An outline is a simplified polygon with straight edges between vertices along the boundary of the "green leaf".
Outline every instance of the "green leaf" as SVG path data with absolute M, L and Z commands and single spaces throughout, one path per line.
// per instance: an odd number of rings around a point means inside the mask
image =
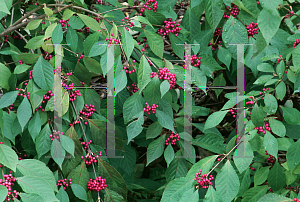
M 186 177 L 191 179 L 195 177 L 195 173 L 199 172 L 200 168 L 201 168 L 203 173 L 208 173 L 214 164 L 216 159 L 218 156 L 219 155 L 215 155 L 207 157 L 203 159 L 202 159 L 193 165 L 192 167 L 187 174 Z
M 227 161 L 217 175 L 216 178 L 215 182 L 217 191 L 222 197 L 224 201 L 231 201 L 237 195 L 240 185 L 239 178 L 229 160 L 227 160 Z
M 62 19 L 65 20 L 67 20 L 71 18 L 75 12 L 74 12 L 69 9 L 65 9 L 63 15 Z
M 165 188 L 165 189 L 162 196 L 161 202 L 178 202 L 182 196 L 182 194 L 191 189 L 192 187 L 193 189 L 193 180 L 192 180 L 189 178 L 185 177 L 181 177 L 171 181 L 172 182 L 169 182 Z
M 166 135 L 164 134 L 155 140 L 150 143 L 147 149 L 147 162 L 146 166 L 147 166 L 152 162 L 158 158 L 163 154 L 164 150 Z
M 169 116 L 164 112 L 160 110 L 156 110 L 155 116 L 157 117 L 158 121 L 162 127 L 166 128 L 174 132 L 175 132 L 174 125 L 173 127 L 174 123 L 173 118 L 172 118 Z
M 212 186 L 209 186 L 209 187 L 206 193 L 205 197 L 203 201 L 206 202 L 221 202 L 222 200 L 221 196 L 218 193 Z
M 139 112 L 141 113 L 137 114 L 138 118 L 137 120 L 130 123 L 126 128 L 127 132 L 128 140 L 127 144 L 129 144 L 130 141 L 136 137 L 141 133 L 143 129 L 142 125 L 144 122 L 144 115 L 143 117 L 144 113 L 143 112 Z
M 18 59 L 23 61 L 25 63 L 30 64 L 34 64 L 39 58 L 41 54 L 24 53 L 23 53 L 19 55 L 18 54 Z
M 38 158 L 39 158 L 44 154 L 48 152 L 51 148 L 51 138 L 50 140 L 49 136 L 51 133 L 50 129 L 49 124 L 46 124 L 39 134 L 36 138 L 36 140 L 34 140 L 36 145 L 36 150 L 38 154 Z
M 76 31 L 75 31 L 70 27 L 67 28 L 66 41 L 69 45 L 72 51 L 76 52 L 77 51 L 78 41 L 79 39 L 77 34 Z
M 231 57 L 232 57 L 229 51 L 227 51 L 229 50 L 220 46 L 219 47 L 218 53 L 217 55 L 219 60 L 225 64 L 228 69 L 229 70 L 231 62 Z
M 60 44 L 62 42 L 63 38 L 63 34 L 62 27 L 60 23 L 58 23 L 56 27 L 54 29 L 52 33 L 52 40 L 53 44 Z
M 299 141 L 295 142 L 288 148 L 286 156 L 288 166 L 291 172 L 292 171 L 296 168 L 295 167 L 300 163 L 300 158 L 299 154 L 300 148 L 300 141 L 298 140 Z
M 262 63 L 258 65 L 257 68 L 259 71 L 264 72 L 269 72 L 273 73 L 274 72 L 274 68 L 268 63 Z
M 83 60 L 84 64 L 88 70 L 94 73 L 102 73 L 101 67 L 99 62 L 92 58 L 88 57 L 83 57 Z
M 151 107 L 153 104 L 157 104 L 161 99 L 160 86 L 161 82 L 158 77 L 158 75 L 156 75 L 147 86 L 148 87 L 144 90 L 144 94 L 145 100 Z
M 265 114 L 262 108 L 260 106 L 259 108 L 256 102 L 251 112 L 251 119 L 254 125 L 258 127 L 263 126 L 264 124 L 264 120 Z
M 204 71 L 200 70 L 197 68 L 193 66 L 192 67 L 192 78 L 196 79 L 195 80 L 195 84 L 200 88 L 206 93 L 206 88 L 207 78 L 203 72 Z
M 300 112 L 296 109 L 295 108 L 281 107 L 281 108 L 283 112 L 283 116 L 285 121 L 290 124 L 295 125 L 300 125 Z
M 74 141 L 70 138 L 64 135 L 59 136 L 61 137 L 61 142 L 63 149 L 64 149 L 70 154 L 74 157 L 75 146 Z
M 255 202 L 257 201 L 263 196 L 267 193 L 268 189 L 269 189 L 267 185 L 263 185 L 265 186 L 259 186 L 253 187 L 247 190 L 243 195 L 243 200 L 241 201 L 245 202 L 243 201 L 251 202 Z
M 161 99 L 170 89 L 170 85 L 168 81 L 169 80 L 164 80 L 160 85 Z M 156 75 L 155 78 L 156 80 Z
M 8 82 L 11 75 L 11 72 L 9 68 L 4 65 L 5 64 L 0 63 L 0 87 L 4 88 L 8 90 L 9 89 L 9 85 Z
M 86 191 L 81 185 L 77 184 L 72 184 L 71 187 L 73 192 L 76 197 L 82 200 L 87 201 L 87 196 Z
M 146 134 L 146 139 L 155 138 L 160 134 L 163 128 L 159 123 L 157 120 L 156 122 L 152 123 L 148 128 Z
M 268 201 L 276 202 L 291 201 L 291 199 L 274 193 L 267 193 L 269 194 L 265 195 L 258 200 L 258 202 L 270 202 Z
M 214 153 L 223 153 L 224 151 L 224 149 L 223 144 L 224 140 L 220 135 L 212 133 L 206 133 L 206 134 L 198 136 L 195 140 L 192 141 L 192 144 L 198 146 L 202 148 L 210 151 Z
M 121 58 L 120 55 L 117 59 L 116 64 L 116 68 L 115 72 L 116 70 L 115 76 L 116 74 L 115 87 L 115 95 L 116 95 L 120 92 L 126 87 L 127 83 L 127 76 L 123 68 L 122 61 L 121 62 Z M 124 71 L 121 71 L 122 70 Z
M 125 202 L 124 198 L 121 195 L 114 191 L 107 188 L 104 189 L 105 193 L 104 200 L 106 202 L 115 202 L 113 201 Z
M 268 153 L 272 155 L 276 158 L 277 158 L 278 148 L 278 143 L 276 138 L 268 131 L 266 131 L 266 135 L 265 133 L 263 140 L 263 144 Z
M 47 183 L 47 182 L 40 178 L 36 176 L 25 176 L 16 178 L 18 180 L 16 180 L 17 182 L 23 190 L 24 191 L 30 193 L 35 193 L 40 195 L 43 199 L 43 201 L 48 202 L 56 201 L 58 202 L 58 199 L 55 197 L 54 192 L 51 188 Z
M 25 97 L 20 105 L 17 110 L 17 114 L 18 120 L 21 126 L 23 132 L 25 126 L 31 117 L 32 113 L 31 105 L 30 104 L 27 98 L 28 97 Z
M 286 134 L 286 128 L 284 124 L 280 121 L 278 121 L 274 119 L 269 119 L 270 129 L 271 127 L 272 132 L 281 137 L 284 137 Z
M 188 37 L 189 41 L 192 42 L 193 42 L 195 38 L 196 38 L 199 33 L 200 30 L 201 32 L 201 27 L 198 19 L 194 13 L 192 12 L 190 8 L 188 8 L 185 12 L 184 17 L 183 17 L 180 25 L 186 29 L 189 32 Z M 208 18 L 209 18 L 207 14 L 206 16 Z M 221 18 L 223 14 L 224 13 L 222 13 Z M 183 48 L 182 46 L 181 48 Z
M 263 75 L 259 77 L 253 84 L 264 84 L 274 77 L 273 75 Z
M 17 98 L 18 94 L 19 91 L 11 91 L 6 93 L 1 97 L 0 102 L 0 109 L 7 107 L 15 102 L 16 98 Z
M 226 22 L 223 28 L 223 31 L 222 38 L 224 42 L 226 48 L 228 48 L 233 56 L 237 55 L 236 54 L 236 46 L 230 45 L 228 44 L 243 44 L 248 43 L 248 35 L 245 26 L 239 21 L 231 16 L 230 17 Z M 202 65 L 202 60 L 201 63 Z
M 95 33 L 88 35 L 88 38 L 87 36 L 84 42 L 83 41 L 84 53 L 85 55 L 89 55 L 91 53 L 91 49 L 94 44 L 99 41 L 99 38 L 100 32 L 95 32 Z M 106 45 L 97 45 L 100 46 L 105 46 L 106 48 Z M 106 57 L 105 59 L 107 59 Z
M 85 82 L 86 84 L 90 84 L 91 80 L 91 74 L 85 66 L 84 66 L 79 62 L 78 61 L 75 67 L 74 73 L 74 77 L 75 76 L 81 81 Z
M 44 36 L 38 36 L 31 38 L 25 46 L 25 48 L 32 49 L 36 49 L 40 48 L 43 44 L 44 42 L 44 38 L 45 40 Z
M 266 41 L 267 45 L 269 44 L 271 40 L 274 36 L 278 30 L 281 22 L 281 19 L 279 15 L 275 16 L 270 13 L 265 9 L 263 9 L 260 13 L 258 17 L 258 26 L 262 34 Z
M 34 30 L 38 28 L 40 24 L 43 19 L 37 19 L 39 20 L 34 20 L 29 22 L 26 27 L 25 29 L 32 30 Z
M 175 156 L 174 150 L 171 144 L 169 144 L 165 150 L 164 153 L 164 157 L 169 168 L 169 165 L 174 158 Z
M 152 28 L 153 28 L 154 31 L 154 28 L 150 22 L 145 18 L 142 16 L 136 16 L 131 19 L 136 20 L 137 20 L 142 23 L 144 23 L 148 25 Z
M 264 102 L 266 107 L 269 114 L 273 114 L 276 113 L 278 106 L 277 100 L 276 99 L 272 94 L 266 93 L 264 97 Z
M 294 87 L 294 93 L 297 93 L 298 92 L 299 94 L 300 90 L 300 71 L 298 74 L 297 72 L 296 82 L 295 80 Z
M 224 86 L 226 85 L 226 81 L 224 77 L 223 78 L 223 74 L 219 74 L 213 81 L 213 86 L 223 87 Z M 220 88 L 218 89 L 214 89 L 215 92 L 217 96 L 218 99 L 218 97 L 221 93 L 223 91 L 222 87 L 221 90 Z
M 148 62 L 144 55 L 143 55 L 141 59 L 141 60 L 138 71 L 138 85 L 139 91 L 145 90 L 144 89 L 151 80 L 150 75 L 150 74 L 152 71 Z
M 24 159 L 18 163 L 17 166 L 18 171 L 24 175 L 25 176 L 33 176 L 38 177 L 43 180 L 50 186 L 52 190 L 57 192 L 58 190 L 56 185 L 56 181 L 52 172 L 46 165 L 46 164 L 42 162 L 35 159 Z
M 233 158 L 234 162 L 240 173 L 241 173 L 247 169 L 249 169 L 249 163 L 250 165 L 253 159 L 251 158 L 246 158 L 236 157 L 235 159 L 235 155 Z M 244 153 L 240 156 L 247 156 L 245 157 L 253 156 L 253 152 L 250 142 L 247 141 L 245 144 L 244 151 L 240 151 Z
M 101 43 L 101 42 L 104 43 L 104 41 L 98 41 L 100 42 L 95 42 L 92 46 L 92 47 L 89 53 L 89 57 L 93 57 L 96 56 L 101 55 L 107 50 L 107 46 L 102 44 Z
M 129 33 L 125 28 L 124 26 L 122 30 L 121 28 L 122 34 L 122 42 L 123 46 L 122 46 L 128 61 L 129 61 L 129 59 L 131 55 L 134 48 L 134 40 L 130 33 Z
M 226 111 L 219 111 L 215 112 L 209 116 L 205 123 L 204 130 L 215 127 L 216 126 L 221 123 L 221 122 L 224 118 L 228 111 L 229 110 L 224 110 Z
M 286 86 L 284 82 L 282 81 L 276 86 L 275 90 L 276 92 L 276 97 L 281 100 L 283 100 L 284 96 L 285 98 L 286 90 Z
M 182 45 L 176 45 L 179 44 L 183 44 L 184 42 L 182 38 L 174 35 L 173 33 L 169 33 L 169 37 L 171 44 L 173 50 L 176 55 L 181 59 L 185 58 L 184 57 L 184 47 L 183 49 Z
M 207 19 L 212 30 L 215 30 L 221 20 L 223 16 L 224 11 L 222 9 L 221 11 L 222 3 L 223 3 L 222 0 L 209 0 L 205 2 L 205 15 Z
M 66 155 L 65 149 L 62 146 L 61 142 L 56 139 L 53 139 L 51 146 L 51 156 L 54 161 L 59 165 L 60 169 L 62 169 L 62 164 Z
M 277 54 L 273 53 L 272 53 L 270 54 L 269 54 L 265 56 L 260 59 L 262 61 L 266 61 L 274 59 L 279 59 L 280 58 Z
M 270 187 L 271 185 L 272 190 L 277 191 L 284 187 L 285 187 L 286 183 L 286 178 L 284 172 L 284 168 L 276 161 L 275 163 L 269 172 L 268 179 L 268 183 Z M 274 201 L 273 199 L 272 201 Z
M 151 31 L 145 30 L 144 32 L 146 36 L 148 43 L 151 49 L 154 54 L 161 58 L 163 57 L 164 45 L 163 38 L 162 40 L 161 36 L 156 33 Z
M 267 167 L 262 167 L 258 170 L 255 172 L 254 179 L 254 185 L 257 186 L 263 184 L 267 179 L 269 172 L 270 166 L 265 166 Z
M 39 87 L 48 91 L 48 90 L 52 90 L 53 85 L 54 81 L 54 74 L 52 66 L 42 58 L 42 56 L 41 55 L 33 68 L 32 75 L 35 82 Z
M 126 184 L 124 180 L 120 174 L 115 168 L 105 161 L 104 162 L 101 158 L 98 162 L 99 174 L 102 178 L 106 179 L 106 182 L 107 186 L 109 189 L 114 191 L 123 196 L 123 198 L 127 198 L 127 188 Z
M 72 170 L 68 176 L 68 179 L 72 179 L 72 181 L 74 184 L 78 184 L 82 186 L 85 190 L 86 192 L 87 190 L 87 185 L 90 178 L 88 171 L 86 167 L 85 161 L 82 162 L 82 163 L 78 165 L 75 169 Z
M 16 172 L 16 169 L 18 161 L 18 157 L 15 151 L 10 147 L 4 144 L 0 144 L 0 163 L 7 167 L 15 172 Z
M 82 14 L 78 14 L 77 12 L 77 14 L 87 27 L 88 27 L 92 30 L 98 32 L 96 31 L 100 30 L 100 26 L 98 22 L 94 19 L 88 16 Z
M 30 66 L 25 64 L 20 64 L 22 65 L 17 65 L 14 70 L 14 74 L 20 74 L 26 71 L 30 68 Z
M 2 185 L 0 185 L 0 199 L 1 201 L 5 201 L 5 199 L 8 193 L 8 190 L 6 186 Z
M 279 14 L 277 10 L 277 9 L 279 6 L 280 3 L 282 5 L 283 4 L 283 0 L 270 0 L 272 1 L 266 0 L 260 0 L 260 3 L 262 7 L 270 13 L 275 16 L 279 16 Z
M 69 202 L 69 197 L 67 193 L 63 188 L 63 186 L 61 186 L 59 190 L 59 193 L 56 194 L 56 196 L 60 201 L 64 201 Z
M 47 7 L 45 7 L 43 8 L 46 15 L 48 16 L 52 16 L 53 15 L 53 11 L 49 8 Z

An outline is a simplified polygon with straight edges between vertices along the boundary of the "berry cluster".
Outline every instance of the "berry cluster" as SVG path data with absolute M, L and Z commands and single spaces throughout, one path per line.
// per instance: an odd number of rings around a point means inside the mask
M 229 15 L 226 15 L 224 11 L 223 16 L 223 18 L 226 19 L 230 18 L 229 17 Z
M 91 114 L 93 114 L 95 110 L 94 107 L 96 106 L 89 104 L 91 105 L 86 104 L 85 105 L 81 111 L 80 110 L 80 115 L 79 115 L 82 120 L 82 118 L 84 115 L 86 119 L 87 118 L 89 117 L 93 115 Z M 78 124 L 79 124 L 79 120 L 75 120 L 74 122 L 69 125 L 72 126 Z M 89 123 L 85 122 L 83 123 L 86 125 Z
M 79 58 L 77 56 L 77 61 L 79 62 L 82 58 L 83 60 L 84 55 L 81 54 Z M 80 54 L 75 54 L 78 55 Z
M 56 186 L 58 187 L 59 186 L 63 186 L 63 188 L 65 191 L 67 187 L 68 188 L 70 185 L 71 187 L 72 181 L 71 177 L 68 181 L 67 181 L 66 177 L 65 179 L 58 180 L 58 182 Z
M 164 67 L 163 69 L 159 68 L 159 72 L 158 77 L 160 79 L 168 80 L 170 84 L 170 89 L 171 89 L 176 86 L 174 85 L 176 84 L 175 81 L 176 81 L 175 74 L 169 73 L 169 72 L 168 68 Z M 157 72 L 151 72 L 150 78 L 151 77 L 152 79 L 155 75 L 156 77 Z
M 231 10 L 230 14 L 233 15 L 233 16 L 235 19 L 238 14 L 239 14 L 240 10 L 235 4 L 231 3 Z
M 152 10 L 152 8 L 155 13 L 157 11 L 155 10 L 159 7 L 157 6 L 158 2 L 155 0 L 147 0 L 146 4 L 143 5 L 144 8 L 141 8 L 140 12 L 142 12 L 138 15 L 142 16 L 142 14 L 145 10 L 147 8 L 148 10 Z
M 208 46 L 211 46 L 211 49 L 214 50 L 217 48 L 218 50 L 220 45 L 221 47 L 223 46 L 219 44 L 221 44 L 221 41 L 219 41 L 215 44 L 211 44 L 213 43 L 209 42 Z
M 50 136 L 49 134 L 49 139 L 50 137 L 52 142 L 55 138 L 58 140 L 59 140 L 59 134 L 63 135 L 63 132 L 53 130 L 53 132 Z
M 266 132 L 267 131 L 271 132 L 271 129 L 269 123 L 266 123 L 265 126 L 265 131 L 262 126 L 253 128 L 256 129 L 258 134 L 260 134 L 262 132 L 264 135 Z
M 69 24 L 68 23 L 69 19 L 67 20 L 59 20 L 58 23 L 60 23 L 62 27 L 68 27 L 71 25 Z
M 229 111 L 232 115 L 233 118 L 237 117 L 236 116 L 236 114 L 234 114 L 238 111 L 234 109 L 229 109 Z
M 105 5 L 105 3 L 101 0 L 94 0 L 94 1 L 96 4 Z
M 149 116 L 150 114 L 150 110 L 152 110 L 153 115 L 156 111 L 156 107 L 157 109 L 158 105 L 153 104 L 152 107 L 149 106 L 147 102 L 145 103 L 146 107 L 147 108 L 143 108 L 143 111 L 147 113 Z
M 277 61 L 279 64 L 282 59 L 283 61 L 282 55 L 279 56 L 281 57 L 277 59 Z
M 135 70 L 132 66 L 132 71 L 131 69 L 130 71 L 128 66 L 128 70 L 126 66 L 125 66 L 122 68 L 126 71 L 125 72 L 130 74 L 135 72 Z M 121 71 L 123 71 L 122 69 Z
M 168 146 L 171 142 L 171 145 L 175 145 L 177 140 L 178 142 L 180 137 L 178 133 L 174 135 L 174 134 L 173 130 L 171 134 L 165 141 L 167 143 L 164 143 Z
M 10 171 L 10 174 L 4 174 L 3 177 L 5 179 L 0 179 L 0 185 L 2 185 L 6 187 L 7 187 L 8 191 L 8 193 L 5 199 L 6 201 L 10 201 L 10 200 L 14 201 L 15 199 L 16 198 L 17 198 L 19 193 L 15 190 L 12 190 L 12 186 L 14 186 L 14 182 L 17 180 L 12 176 L 12 171 Z
M 81 90 L 74 90 L 74 83 L 67 84 L 68 79 L 67 77 L 63 77 L 62 83 L 61 86 L 67 90 L 69 90 L 69 101 L 75 101 L 77 97 L 77 96 L 81 96 L 80 91 Z M 72 75 L 72 71 L 71 73 L 67 73 L 67 76 Z
M 181 30 L 182 29 L 178 26 L 180 26 L 180 22 L 177 23 L 176 21 L 172 21 L 172 20 L 170 17 L 169 19 L 164 21 L 165 25 L 165 26 L 164 30 L 163 28 L 157 30 L 158 34 L 166 36 L 167 35 L 168 37 L 169 33 L 174 33 L 177 37 Z
M 197 55 L 191 55 L 190 60 L 191 58 L 191 64 L 195 67 L 196 67 L 200 66 L 201 62 L 200 59 L 201 61 L 201 57 L 197 57 Z M 186 65 L 183 65 L 184 70 L 186 67 Z M 188 56 L 185 56 L 186 60 L 188 59 Z
M 113 44 L 118 44 L 121 42 L 117 39 L 109 38 L 106 38 L 105 41 L 109 41 L 108 42 L 107 46 L 109 47 Z M 111 36 L 113 36 L 113 33 L 111 33 Z
M 126 18 L 122 19 L 122 22 L 125 22 L 122 24 L 130 23 L 130 27 L 134 27 L 134 23 L 132 22 L 130 22 L 129 17 L 124 17 Z M 128 31 L 129 31 L 129 28 L 127 27 L 124 28 Z
M 267 158 L 267 161 L 271 163 L 274 163 L 276 160 L 277 159 L 266 151 L 268 150 L 265 150 L 266 155 L 269 155 L 269 158 Z
M 219 37 L 217 36 L 221 37 L 222 35 L 223 30 L 220 28 L 216 28 L 215 32 L 214 33 L 214 37 Z
M 258 23 L 251 22 L 250 25 L 246 25 L 246 27 L 248 34 L 248 38 L 251 37 L 253 37 L 253 35 L 258 34 L 258 28 L 259 30 L 258 25 Z
M 18 97 L 20 94 L 20 96 L 25 98 L 26 96 L 28 100 L 30 97 L 30 93 L 29 92 L 25 92 L 25 90 L 20 88 L 21 89 L 17 88 L 15 89 L 18 90 L 19 90 Z M 22 90 L 23 93 L 21 93 Z
M 86 158 L 88 160 L 85 160 L 86 165 L 90 165 L 92 162 L 97 163 L 97 159 L 96 158 L 100 158 L 98 157 L 101 156 L 102 156 L 102 151 L 99 152 L 99 155 L 96 155 L 96 157 L 95 159 L 95 157 L 93 157 L 88 153 L 84 156 L 81 156 L 81 160 L 82 159 Z M 81 141 L 81 145 L 84 147 L 84 151 L 88 152 L 88 146 L 88 145 L 92 143 L 92 140 L 91 140 L 87 143 L 86 141 L 82 142 Z M 82 140 L 82 138 L 79 139 Z
M 24 154 L 23 156 L 24 158 L 27 157 L 27 154 Z M 20 160 L 23 160 L 23 158 L 21 157 L 17 158 Z
M 263 92 L 259 92 L 259 95 L 263 95 L 261 94 L 266 93 L 264 92 L 269 90 L 269 88 L 265 88 L 267 89 L 263 88 Z M 264 97 L 261 98 L 264 99 Z
M 90 33 L 89 27 L 85 27 L 84 29 L 86 30 L 86 33 Z
M 20 60 L 18 61 L 20 65 L 23 64 L 25 64 L 21 61 L 23 60 Z
M 4 43 L 8 43 L 7 42 L 9 38 L 9 36 L 8 35 L 4 35 Z
M 14 109 L 14 104 L 11 104 L 9 108 L 10 110 Z
M 253 169 L 251 170 L 255 171 L 257 170 L 253 167 L 250 166 L 254 163 L 252 163 L 249 165 L 249 169 Z
M 17 39 L 21 40 L 22 38 L 22 37 L 18 35 L 16 35 L 12 36 L 13 39 Z
M 293 47 L 294 45 L 294 49 L 300 42 L 299 38 L 298 40 L 297 38 L 295 43 L 294 41 Z
M 212 180 L 214 180 L 214 178 L 211 174 L 209 178 L 208 178 L 207 174 L 205 174 L 201 175 L 202 171 L 200 168 L 200 172 L 196 173 L 194 180 L 198 182 L 200 186 L 204 189 L 208 189 L 209 186 L 207 185 L 212 185 L 211 179 Z M 199 178 L 200 176 L 200 180 Z
M 88 183 L 88 185 L 87 185 L 89 190 L 100 192 L 98 191 L 103 190 L 108 186 L 105 184 L 106 180 L 107 179 L 101 179 L 101 176 L 99 176 L 99 177 L 93 180 L 92 177 Z
M 133 93 L 137 92 L 139 89 L 138 89 L 136 84 L 135 83 L 134 81 L 132 85 L 133 89 Z

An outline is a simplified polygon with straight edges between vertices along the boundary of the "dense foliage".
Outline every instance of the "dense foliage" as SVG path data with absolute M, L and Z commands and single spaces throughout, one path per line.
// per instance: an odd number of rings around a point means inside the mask
M 297 26 L 300 21 L 300 0 L 192 0 L 188 1 L 168 0 L 127 1 L 105 0 L 65 0 L 61 1 L 47 0 L 0 0 L 0 157 L 1 178 L 0 183 L 0 201 L 131 201 L 193 202 L 204 201 L 260 201 L 300 201 L 300 45 L 300 32 Z M 124 158 L 106 158 L 106 131 L 109 124 L 107 110 L 107 59 L 108 51 L 112 44 L 114 48 L 115 108 L 115 154 Z M 61 65 L 62 107 L 62 131 L 55 131 L 54 99 L 55 55 L 54 44 L 63 44 Z M 245 95 L 239 95 L 235 89 L 219 88 L 237 85 L 237 46 L 229 44 L 253 44 L 244 46 L 245 84 Z M 192 73 L 192 123 L 185 116 L 185 74 L 188 67 Z M 241 138 L 236 132 L 237 104 L 244 102 L 245 137 Z M 185 151 L 184 142 L 192 142 L 192 155 L 181 159 Z M 71 158 L 55 158 L 57 142 L 62 144 L 62 154 Z M 251 158 L 232 158 L 243 143 L 243 156 Z M 186 54 L 183 43 L 191 44 L 191 55 Z M 185 126 L 192 126 L 192 134 L 185 133 Z

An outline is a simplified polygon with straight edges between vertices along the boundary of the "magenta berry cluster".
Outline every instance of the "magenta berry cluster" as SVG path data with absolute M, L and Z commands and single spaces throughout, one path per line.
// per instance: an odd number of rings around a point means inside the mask
M 21 36 L 17 35 L 11 37 L 14 39 L 18 39 L 21 40 L 23 38 Z
M 133 91 L 134 94 L 136 92 L 140 89 L 138 89 L 136 84 L 135 83 L 134 81 L 132 85 Z
M 90 165 L 93 163 L 91 162 L 97 163 L 97 159 L 95 159 L 98 158 L 100 156 L 102 156 L 102 151 L 100 151 L 98 156 L 97 154 L 96 156 L 96 158 L 94 157 L 92 156 L 88 153 L 84 156 L 81 156 L 81 159 L 86 159 L 85 162 L 86 165 Z M 84 147 L 84 151 L 88 152 L 88 146 L 88 145 L 92 143 L 92 140 L 91 140 L 87 143 L 86 141 L 82 142 L 81 141 L 81 145 Z M 82 140 L 82 138 L 79 139 Z
M 258 24 L 258 23 L 251 22 L 250 25 L 246 25 L 246 27 L 248 34 L 248 38 L 251 37 L 252 37 L 256 34 L 258 34 L 258 29 L 259 31 Z
M 296 202 L 300 202 L 300 199 L 294 198 L 294 201 Z
M 147 113 L 149 116 L 150 114 L 151 109 L 153 114 L 156 112 L 156 108 L 159 106 L 154 104 L 153 103 L 152 107 L 149 106 L 147 102 L 145 103 L 146 107 L 147 108 L 143 108 L 143 111 Z
M 95 110 L 95 106 L 90 104 L 89 105 L 87 104 L 86 103 L 83 109 L 83 110 L 80 111 L 80 115 L 82 116 L 85 115 L 86 117 L 87 118 L 91 116 L 93 115 L 91 114 L 93 114 Z M 85 125 L 87 125 L 86 123 Z
M 159 68 L 159 72 L 158 77 L 160 79 L 168 80 L 170 84 L 170 89 L 174 88 L 176 83 L 175 83 L 176 81 L 175 74 L 169 73 L 169 72 L 168 68 L 164 67 L 163 69 Z M 150 78 L 154 78 L 152 77 L 156 76 L 157 72 L 151 72 Z
M 209 42 L 208 46 L 211 46 L 211 49 L 214 50 L 217 48 L 218 50 L 220 45 L 221 47 L 223 46 L 219 44 L 221 44 L 221 41 L 219 41 L 215 44 L 211 44 L 213 43 Z
M 64 133 L 60 131 L 57 131 L 53 130 L 53 132 L 50 136 L 49 134 L 49 139 L 50 137 L 52 142 L 55 138 L 59 140 L 59 134 L 63 135 Z
M 9 108 L 10 110 L 14 109 L 14 104 L 11 104 Z
M 266 155 L 269 155 L 269 158 L 267 158 L 267 161 L 271 163 L 274 163 L 276 160 L 277 159 L 266 151 L 268 150 L 265 150 Z
M 263 127 L 263 126 L 253 128 L 256 129 L 258 134 L 260 134 L 262 132 L 264 135 L 266 132 L 267 131 L 271 132 L 271 129 L 269 123 L 265 123 L 265 131 Z
M 220 28 L 216 28 L 215 32 L 214 33 L 214 37 L 219 37 L 217 36 L 221 37 L 223 32 L 224 31 Z
M 7 42 L 9 38 L 9 36 L 8 35 L 4 35 L 4 43 L 8 43 Z
M 233 118 L 237 117 L 236 116 L 237 110 L 231 108 L 230 110 L 229 108 L 229 111 L 232 115 Z
M 235 19 L 238 14 L 239 14 L 240 10 L 235 4 L 231 3 L 231 10 L 230 14 L 233 15 L 233 16 Z
M 165 143 L 168 147 L 169 144 L 174 145 L 176 144 L 176 141 L 179 141 L 180 137 L 178 133 L 174 135 L 174 134 L 173 130 L 171 134 L 165 141 L 167 143 Z
M 124 17 L 126 18 L 122 19 L 123 24 L 125 25 L 126 23 L 130 23 L 130 25 L 128 26 L 133 27 L 134 27 L 134 23 L 132 22 L 130 22 L 129 17 Z M 129 30 L 129 28 L 125 26 L 125 28 L 128 32 Z
M 70 185 L 71 187 L 72 181 L 71 177 L 68 181 L 65 177 L 65 179 L 58 180 L 58 182 L 56 186 L 59 188 L 59 186 L 62 186 L 65 191 L 67 187 L 68 188 Z
M 200 66 L 201 62 L 200 59 L 201 61 L 201 57 L 197 57 L 197 55 L 192 55 L 190 56 L 191 62 L 191 66 L 192 64 L 195 68 L 196 67 Z M 183 65 L 184 70 L 186 67 L 186 65 Z M 189 56 L 186 56 L 186 61 L 188 57 Z
M 28 100 L 30 97 L 30 92 L 25 92 L 25 90 L 20 88 L 21 89 L 17 88 L 15 89 L 19 91 L 18 94 L 18 96 L 20 96 L 24 98 L 27 97 Z
M 69 19 L 67 20 L 59 20 L 58 23 L 60 23 L 62 27 L 68 27 L 71 25 L 69 24 L 68 23 Z
M 105 185 L 106 179 L 101 179 L 101 176 L 100 176 L 95 179 L 90 178 L 90 181 L 89 181 L 87 186 L 89 190 L 93 191 L 97 191 L 98 192 L 105 189 L 107 187 L 106 183 Z
M 225 14 L 225 11 L 223 14 L 223 18 L 226 19 L 230 18 L 229 17 L 229 15 Z
M 22 60 L 20 60 L 18 61 L 20 65 L 23 64 Z
M 293 47 L 294 45 L 294 49 L 300 42 L 299 38 L 298 40 L 297 38 L 295 43 L 294 41 Z
M 263 92 L 259 92 L 259 95 L 261 95 L 265 93 L 265 91 L 268 91 L 270 89 L 268 88 L 263 88 Z M 264 99 L 264 97 L 261 98 Z
M 83 60 L 84 55 L 81 54 L 79 58 L 77 58 L 78 63 L 82 58 Z M 79 54 L 78 53 L 78 55 L 79 55 Z
M 147 0 L 146 4 L 143 5 L 143 9 L 142 7 L 140 11 L 141 13 L 138 15 L 142 16 L 142 14 L 146 9 L 151 10 L 153 10 L 155 13 L 157 8 L 158 8 L 157 3 L 158 5 L 158 1 L 154 0 Z
M 135 70 L 132 66 L 132 70 L 129 70 L 129 67 L 124 66 L 123 69 L 124 69 L 126 73 L 130 74 L 135 72 Z M 122 69 L 121 71 L 123 71 Z
M 176 37 L 177 35 L 178 37 L 178 33 L 179 34 L 181 30 L 180 26 L 180 22 L 177 23 L 176 21 L 172 21 L 172 20 L 170 17 L 169 19 L 164 21 L 165 25 L 165 26 L 164 30 L 163 28 L 157 30 L 157 33 L 161 35 L 168 36 L 170 32 L 171 33 L 174 33 Z
M 8 190 L 8 193 L 5 199 L 6 201 L 10 201 L 10 200 L 14 201 L 15 199 L 16 198 L 17 198 L 19 194 L 16 190 L 12 190 L 12 185 L 13 187 L 16 180 L 12 175 L 12 171 L 10 171 L 10 174 L 4 174 L 3 177 L 5 179 L 0 179 L 0 185 L 1 185 L 5 186 Z
M 121 42 L 117 39 L 109 38 L 106 38 L 105 41 L 109 41 L 108 42 L 107 46 L 109 47 L 113 44 L 118 44 Z M 111 33 L 111 36 L 113 36 L 113 33 Z
M 93 1 L 97 4 L 104 5 L 106 4 L 102 1 L 104 0 L 95 0 Z
M 18 157 L 19 160 L 23 160 L 23 158 L 22 157 Z M 27 157 L 27 154 L 24 154 L 23 156 L 24 158 Z
M 277 59 L 277 61 L 279 64 L 282 59 L 283 61 L 282 55 L 279 56 L 281 57 Z
M 206 173 L 202 175 L 201 176 L 202 171 L 200 168 L 200 172 L 196 173 L 194 180 L 197 181 L 200 186 L 204 189 L 208 189 L 209 186 L 207 185 L 212 185 L 211 179 L 212 180 L 214 180 L 214 178 L 211 174 L 209 177 L 209 179 Z M 200 176 L 200 180 L 199 178 Z

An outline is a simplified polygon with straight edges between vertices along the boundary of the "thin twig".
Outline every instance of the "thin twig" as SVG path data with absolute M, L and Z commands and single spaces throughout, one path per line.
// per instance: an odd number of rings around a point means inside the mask
M 21 33 L 16 30 L 15 31 L 18 35 L 22 37 L 22 38 L 26 43 L 27 45 L 28 41 Z M 32 53 L 33 55 L 34 53 L 33 49 L 30 49 Z

